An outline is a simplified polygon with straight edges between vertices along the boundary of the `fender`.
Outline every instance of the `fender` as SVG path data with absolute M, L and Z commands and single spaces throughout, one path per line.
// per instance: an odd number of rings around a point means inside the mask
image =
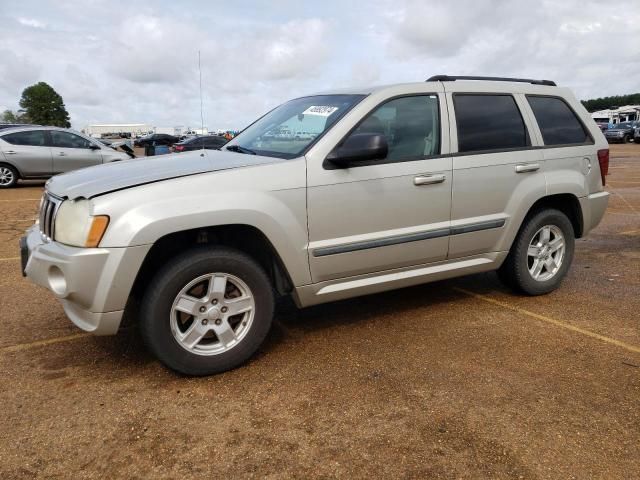
M 100 247 L 130 247 L 152 244 L 166 235 L 186 230 L 236 224 L 248 225 L 261 231 L 272 244 L 284 264 L 295 286 L 311 283 L 307 256 L 306 167 L 304 157 L 281 163 L 207 173 L 163 181 L 124 190 L 92 199 L 94 215 L 110 215 L 110 223 Z

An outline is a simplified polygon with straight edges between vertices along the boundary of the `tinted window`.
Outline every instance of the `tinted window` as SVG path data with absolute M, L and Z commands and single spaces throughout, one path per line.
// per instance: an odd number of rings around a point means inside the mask
M 14 145 L 37 146 L 45 146 L 45 136 L 43 131 L 26 131 L 22 132 L 11 133 L 3 136 L 2 135 L 2 139 L 7 142 Z
M 405 97 L 394 99 L 380 106 L 367 116 L 352 134 L 375 133 L 385 135 L 389 148 L 387 160 L 396 161 L 419 159 L 440 153 L 440 139 L 439 110 L 438 97 L 434 95 L 422 95 L 424 96 Z
M 211 138 L 207 138 L 205 144 L 208 146 L 215 146 L 213 147 L 224 145 L 227 141 L 227 140 L 221 137 L 209 137 Z
M 545 145 L 557 145 L 590 143 L 591 139 L 582 124 L 567 104 L 561 99 L 549 97 L 527 96 L 529 102 L 541 131 Z
M 514 98 L 510 95 L 491 95 L 455 94 L 453 98 L 458 132 L 458 152 L 464 152 L 518 148 L 525 147 L 530 144 L 528 134 L 521 115 Z
M 68 132 L 58 131 L 52 130 L 50 133 L 52 141 L 52 146 L 62 148 L 88 148 L 91 146 L 91 142 L 77 135 Z

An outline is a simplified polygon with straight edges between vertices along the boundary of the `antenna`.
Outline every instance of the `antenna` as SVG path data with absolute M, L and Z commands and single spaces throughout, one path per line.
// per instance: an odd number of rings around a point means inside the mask
M 199 80 L 200 99 L 201 121 L 201 135 L 204 136 L 204 121 L 203 104 L 202 85 L 202 81 L 201 58 L 201 53 L 198 49 L 198 58 Z M 202 138 L 202 149 L 204 150 L 205 146 L 204 138 Z

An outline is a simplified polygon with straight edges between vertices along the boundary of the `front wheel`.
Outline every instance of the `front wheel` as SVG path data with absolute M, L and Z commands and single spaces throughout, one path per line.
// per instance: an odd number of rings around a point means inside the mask
M 499 278 L 509 286 L 529 295 L 539 295 L 548 293 L 558 288 L 569 268 L 574 254 L 575 236 L 572 224 L 563 212 L 553 209 L 544 209 L 526 219 L 517 236 L 505 261 L 498 271 Z
M 141 333 L 145 343 L 161 362 L 170 368 L 186 375 L 207 375 L 222 372 L 236 367 L 248 360 L 260 346 L 270 329 L 274 308 L 274 294 L 268 276 L 257 262 L 243 253 L 229 248 L 216 247 L 212 248 L 199 248 L 186 252 L 171 261 L 155 275 L 143 298 L 140 320 Z
M 15 168 L 9 165 L 4 164 L 0 164 L 0 188 L 10 188 L 15 186 L 18 180 L 18 173 Z

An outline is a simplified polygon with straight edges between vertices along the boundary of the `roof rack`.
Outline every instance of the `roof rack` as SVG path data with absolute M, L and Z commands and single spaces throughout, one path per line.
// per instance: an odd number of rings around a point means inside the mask
M 540 80 L 519 78 L 474 76 L 458 76 L 440 75 L 436 75 L 427 79 L 426 81 L 439 81 L 443 82 L 447 81 L 466 80 L 475 80 L 496 81 L 513 82 L 528 83 L 536 85 L 557 86 L 555 82 L 550 80 Z

